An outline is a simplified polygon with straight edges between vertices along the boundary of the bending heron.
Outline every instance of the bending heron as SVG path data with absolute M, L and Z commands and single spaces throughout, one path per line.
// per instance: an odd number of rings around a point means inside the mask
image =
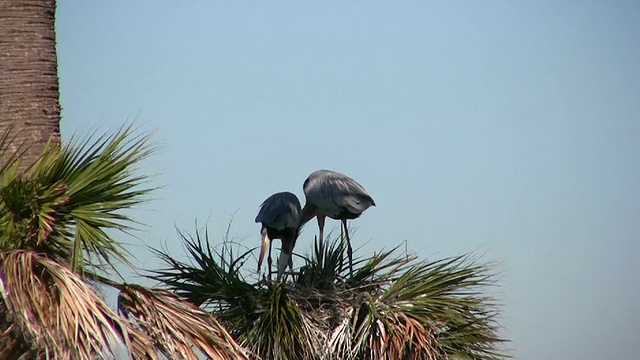
M 306 198 L 306 202 L 302 212 L 301 225 L 316 217 L 318 222 L 320 243 L 322 244 L 325 219 L 327 217 L 337 220 L 341 220 L 346 235 L 351 274 L 353 274 L 352 248 L 347 226 L 347 220 L 357 219 L 367 208 L 376 205 L 374 200 L 360 184 L 348 176 L 341 173 L 329 170 L 319 170 L 310 174 L 304 183 L 303 188 Z
M 262 237 L 262 241 L 261 250 L 258 261 L 258 271 L 260 271 L 266 250 L 269 245 L 269 254 L 267 259 L 270 278 L 272 261 L 271 256 L 271 241 L 275 239 L 280 239 L 282 243 L 281 252 L 277 263 L 278 268 L 277 281 L 281 278 L 288 264 L 292 269 L 292 251 L 300 231 L 301 207 L 300 202 L 296 195 L 289 192 L 280 192 L 269 196 L 260 206 L 260 210 L 254 221 L 262 223 L 261 233 Z

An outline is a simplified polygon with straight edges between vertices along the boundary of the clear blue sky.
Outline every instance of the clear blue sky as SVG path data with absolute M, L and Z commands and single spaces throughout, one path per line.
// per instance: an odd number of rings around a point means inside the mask
M 640 2 L 636 1 L 483 1 L 340 1 L 308 2 L 134 1 L 58 1 L 57 27 L 63 138 L 99 127 L 113 129 L 136 117 L 145 130 L 157 130 L 153 142 L 164 149 L 144 164 L 143 171 L 158 174 L 153 183 L 166 186 L 137 218 L 151 226 L 140 238 L 154 247 L 165 240 L 176 255 L 182 253 L 173 225 L 192 230 L 196 218 L 219 239 L 235 212 L 231 234 L 250 247 L 259 244 L 259 226 L 253 222 L 260 202 L 275 191 L 293 191 L 303 200 L 302 182 L 314 169 L 327 168 L 344 172 L 360 181 L 379 204 L 355 221 L 354 246 L 367 244 L 364 254 L 408 240 L 409 249 L 431 259 L 477 251 L 488 261 L 500 261 L 503 275 L 498 293 L 505 303 L 503 325 L 518 359 L 636 359 L 640 319 L 640 240 Z M 153 268 L 158 263 L 140 244 L 134 250 L 141 266 Z M 297 245 L 305 252 L 317 228 L 310 223 Z

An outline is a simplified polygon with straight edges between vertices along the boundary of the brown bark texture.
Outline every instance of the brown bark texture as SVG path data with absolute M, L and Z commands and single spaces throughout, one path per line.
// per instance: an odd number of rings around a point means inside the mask
M 6 147 L 5 156 L 18 151 L 24 151 L 24 155 L 21 159 L 21 165 L 23 169 L 28 166 L 39 156 L 50 139 L 57 145 L 60 141 L 60 112 L 55 31 L 55 14 L 56 0 L 0 0 L 0 134 L 11 128 L 11 141 Z

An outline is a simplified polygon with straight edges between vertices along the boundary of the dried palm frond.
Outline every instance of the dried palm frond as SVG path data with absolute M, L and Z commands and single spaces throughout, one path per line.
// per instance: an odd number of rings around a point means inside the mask
M 103 358 L 112 354 L 117 345 L 123 343 L 136 358 L 156 359 L 150 339 L 118 316 L 83 278 L 52 258 L 31 250 L 12 250 L 0 252 L 0 315 L 8 321 L 2 323 L 4 327 L 0 350 L 0 358 L 10 358 L 26 354 L 29 358 L 86 359 Z
M 247 359 L 246 353 L 234 340 L 212 315 L 193 305 L 179 298 L 175 295 L 165 290 L 151 289 L 135 285 L 123 285 L 118 300 L 119 311 L 129 318 L 133 318 L 140 328 L 154 340 L 154 345 L 169 358 L 176 359 L 198 359 L 197 353 L 193 347 L 212 359 Z

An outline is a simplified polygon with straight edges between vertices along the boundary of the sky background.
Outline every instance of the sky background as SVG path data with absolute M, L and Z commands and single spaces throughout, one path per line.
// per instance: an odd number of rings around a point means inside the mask
M 363 184 L 378 204 L 354 222 L 354 247 L 364 246 L 362 256 L 406 241 L 408 249 L 429 260 L 476 251 L 484 260 L 500 262 L 500 288 L 495 292 L 505 304 L 501 321 L 513 355 L 520 359 L 637 359 L 640 324 L 640 240 L 640 2 L 636 1 L 456 1 L 232 2 L 210 1 L 58 1 L 57 31 L 63 138 L 97 129 L 113 130 L 135 119 L 144 131 L 155 131 L 152 142 L 162 149 L 140 167 L 142 172 L 155 175 L 152 185 L 164 185 L 136 217 L 149 226 L 132 249 L 141 267 L 153 270 L 159 263 L 145 247 L 165 245 L 176 255 L 184 254 L 174 227 L 192 231 L 196 219 L 220 240 L 233 216 L 231 235 L 247 247 L 259 246 L 259 225 L 253 222 L 261 202 L 272 193 L 291 190 L 304 202 L 302 183 L 313 170 L 326 168 L 344 172 Z M 297 251 L 306 252 L 318 227 L 310 222 L 297 243 Z

